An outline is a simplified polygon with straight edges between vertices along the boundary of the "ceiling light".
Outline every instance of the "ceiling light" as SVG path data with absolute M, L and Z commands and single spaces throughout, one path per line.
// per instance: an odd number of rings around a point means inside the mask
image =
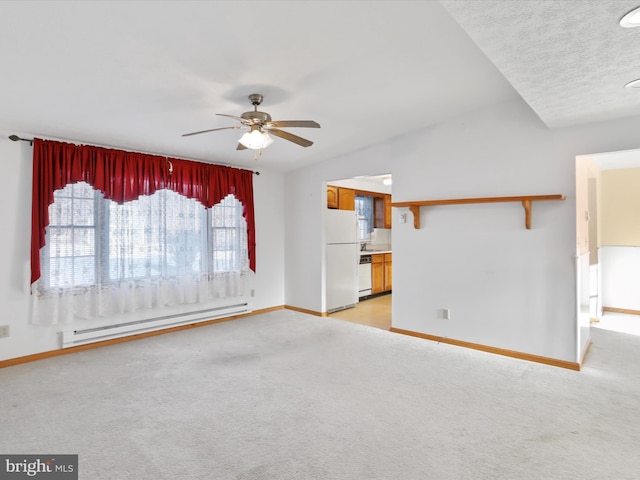
M 640 89 L 640 79 L 636 79 L 636 80 L 630 82 L 625 85 L 626 88 L 635 88 Z
M 252 127 L 251 131 L 247 132 L 239 139 L 239 143 L 250 149 L 260 150 L 267 147 L 273 143 L 273 138 L 266 133 L 257 128 Z
M 619 22 L 621 26 L 626 28 L 639 27 L 640 25 L 640 7 L 636 7 L 635 9 L 630 11 L 621 18 Z
M 392 185 L 392 179 L 390 178 L 387 178 L 383 179 L 383 184 L 389 186 L 387 185 Z

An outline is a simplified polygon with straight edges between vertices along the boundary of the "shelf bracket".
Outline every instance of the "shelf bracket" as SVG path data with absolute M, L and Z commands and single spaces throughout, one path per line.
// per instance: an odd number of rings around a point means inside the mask
M 408 207 L 411 212 L 412 212 L 414 219 L 414 228 L 419 230 L 420 226 L 420 206 L 416 205 L 409 205 Z
M 526 199 L 521 201 L 525 211 L 525 225 L 526 229 L 531 229 L 531 201 L 530 199 Z

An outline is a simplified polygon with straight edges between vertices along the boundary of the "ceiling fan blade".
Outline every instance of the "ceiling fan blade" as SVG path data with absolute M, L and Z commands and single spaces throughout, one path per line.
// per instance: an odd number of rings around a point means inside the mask
M 221 116 L 233 118 L 241 121 L 246 120 L 241 117 L 235 116 L 236 115 L 223 114 L 219 114 L 219 113 L 215 115 Z
M 275 121 L 267 122 L 265 125 L 278 128 L 295 127 L 320 128 L 320 126 L 317 122 L 308 120 L 299 120 L 295 121 Z
M 298 136 L 292 134 L 288 132 L 272 128 L 268 129 L 267 132 L 276 136 L 292 142 L 304 147 L 310 147 L 313 143 L 313 142 Z
M 238 143 L 236 150 L 244 150 L 248 148 L 240 143 Z
M 244 128 L 241 126 L 234 126 L 230 127 L 226 127 L 210 129 L 201 131 L 193 132 L 181 135 L 184 137 L 194 135 L 211 132 L 220 130 L 233 129 Z

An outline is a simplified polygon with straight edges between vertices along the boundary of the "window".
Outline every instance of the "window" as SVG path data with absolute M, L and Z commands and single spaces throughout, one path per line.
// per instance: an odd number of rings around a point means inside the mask
M 355 196 L 355 208 L 358 219 L 360 236 L 360 241 L 367 241 L 371 239 L 371 234 L 374 228 L 374 200 L 372 196 L 358 195 Z
M 233 195 L 229 195 L 212 208 L 206 209 L 199 202 L 169 190 L 160 190 L 155 193 L 121 205 L 104 198 L 102 194 L 83 181 L 54 192 L 54 202 L 49 208 L 48 240 L 41 252 L 42 278 L 40 290 L 71 289 L 90 286 L 115 284 L 125 281 L 170 279 L 180 277 L 208 277 L 231 272 L 245 273 L 248 267 L 247 232 L 242 205 Z
M 87 145 L 78 145 L 35 138 L 34 142 L 33 167 L 31 258 L 32 324 L 44 325 L 90 320 L 98 324 L 181 315 L 186 312 L 219 307 L 246 298 L 248 272 L 256 269 L 256 251 L 252 171 L 225 166 Z
M 233 196 L 229 195 L 211 209 L 210 222 L 210 234 L 212 246 L 209 250 L 213 256 L 211 262 L 214 271 L 246 271 L 248 267 L 247 237 L 246 224 L 242 216 L 242 205 Z
M 90 285 L 96 283 L 96 235 L 95 214 L 97 194 L 87 183 L 70 184 L 69 186 L 54 193 L 54 202 L 49 209 L 50 225 L 48 231 L 47 252 L 41 252 L 48 258 L 49 262 L 42 262 L 44 278 L 48 278 L 47 286 L 58 287 L 74 285 Z

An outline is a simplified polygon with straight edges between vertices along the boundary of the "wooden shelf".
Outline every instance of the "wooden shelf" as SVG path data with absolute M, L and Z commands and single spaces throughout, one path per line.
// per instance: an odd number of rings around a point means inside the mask
M 484 203 L 521 202 L 525 212 L 525 225 L 527 229 L 531 229 L 531 212 L 532 202 L 537 201 L 564 200 L 565 196 L 561 194 L 553 194 L 555 195 L 520 196 L 498 197 L 488 197 L 457 199 L 435 200 L 412 201 L 406 202 L 392 202 L 391 207 L 408 207 L 413 214 L 414 218 L 414 228 L 420 229 L 420 207 L 429 206 Z

